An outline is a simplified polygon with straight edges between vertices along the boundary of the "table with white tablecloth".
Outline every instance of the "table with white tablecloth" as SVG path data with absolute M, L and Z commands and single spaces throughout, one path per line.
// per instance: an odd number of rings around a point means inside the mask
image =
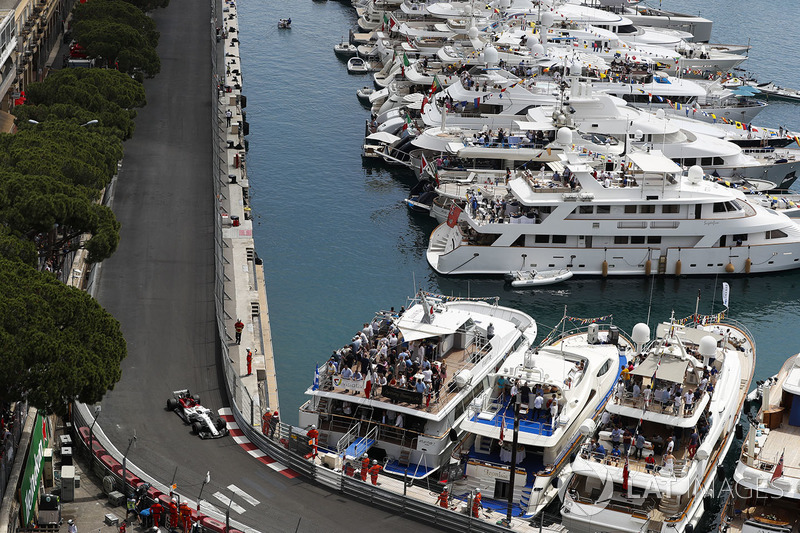
M 510 445 L 504 444 L 501 448 L 499 454 L 501 461 L 511 463 L 512 450 Z M 516 464 L 520 464 L 524 460 L 526 456 L 526 452 L 524 446 L 518 444 L 516 459 Z

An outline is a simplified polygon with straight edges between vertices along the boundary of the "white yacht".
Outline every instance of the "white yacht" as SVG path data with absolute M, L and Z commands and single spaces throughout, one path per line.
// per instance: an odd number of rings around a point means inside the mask
M 735 429 L 750 385 L 756 361 L 755 343 L 745 327 L 725 321 L 715 323 L 715 317 L 698 317 L 694 315 L 685 320 L 672 320 L 658 325 L 655 340 L 650 341 L 650 327 L 640 323 L 634 327 L 632 337 L 639 355 L 633 370 L 629 371 L 606 406 L 608 425 L 603 427 L 585 426 L 585 432 L 592 436 L 592 442 L 584 446 L 572 465 L 573 477 L 565 486 L 561 515 L 564 524 L 572 533 L 694 532 L 704 512 L 704 498 L 712 488 L 715 476 L 734 440 Z M 624 442 L 632 442 L 641 446 L 631 445 L 628 454 Z
M 765 382 L 761 387 L 761 405 L 756 418 L 752 420 L 733 478 L 735 484 L 731 499 L 728 503 L 728 516 L 724 523 L 724 531 L 740 533 L 797 533 L 800 529 L 798 510 L 800 506 L 800 405 L 800 356 L 796 355 L 787 360 L 777 375 Z
M 576 153 L 568 153 L 560 176 L 545 170 L 525 174 L 508 181 L 510 196 L 490 209 L 474 200 L 470 208 L 460 212 L 432 232 L 427 252 L 428 263 L 440 274 L 503 274 L 508 271 L 528 268 L 551 269 L 569 268 L 575 275 L 648 275 L 652 273 L 678 275 L 698 275 L 772 272 L 800 267 L 800 227 L 786 215 L 761 205 L 761 198 L 704 180 L 702 168 L 693 166 L 685 176 L 675 163 L 654 150 L 649 152 L 629 151 L 622 166 L 600 172 L 583 163 Z M 563 127 L 557 134 L 557 141 L 566 147 L 571 141 L 570 131 Z
M 364 454 L 382 463 L 387 474 L 419 479 L 426 478 L 449 463 L 450 453 L 459 437 L 459 425 L 465 416 L 467 407 L 491 385 L 489 375 L 496 372 L 506 358 L 518 352 L 523 353 L 532 345 L 537 333 L 536 322 L 525 313 L 498 305 L 497 299 L 461 299 L 420 292 L 405 312 L 381 312 L 363 329 L 366 336 L 370 327 L 373 333 L 366 347 L 355 339 L 332 356 L 332 360 L 319 366 L 315 384 L 305 392 L 311 398 L 299 408 L 300 427 L 316 426 L 320 434 L 321 460 L 333 468 L 346 470 L 360 461 Z M 400 354 L 411 355 L 400 364 Z M 363 355 L 357 360 L 352 350 Z
M 460 427 L 468 432 L 453 451 L 453 463 L 459 465 L 459 475 L 455 476 L 450 492 L 457 495 L 462 492 L 480 488 L 483 494 L 482 505 L 501 512 L 506 510 L 511 495 L 513 516 L 533 516 L 542 511 L 557 495 L 559 486 L 582 439 L 579 428 L 586 421 L 598 417 L 609 397 L 622 368 L 633 355 L 632 344 L 606 316 L 599 319 L 574 319 L 566 316 L 541 345 L 510 356 L 490 378 L 490 386 L 473 403 Z M 512 451 L 516 444 L 513 492 L 510 496 Z M 515 403 L 519 400 L 518 430 L 515 438 Z M 516 398 L 510 395 L 510 388 L 514 382 L 521 391 Z M 542 396 L 542 407 L 535 410 L 535 397 Z M 553 401 L 557 406 L 555 419 L 550 415 Z M 574 326 L 578 321 L 591 322 L 588 326 Z

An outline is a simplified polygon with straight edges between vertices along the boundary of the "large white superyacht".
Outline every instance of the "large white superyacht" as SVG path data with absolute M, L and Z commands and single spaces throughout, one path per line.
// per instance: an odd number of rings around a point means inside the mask
M 800 268 L 800 227 L 785 214 L 770 208 L 764 196 L 751 195 L 704 180 L 702 167 L 691 167 L 685 176 L 677 165 L 657 151 L 628 151 L 625 164 L 599 173 L 574 153 L 567 153 L 560 173 L 547 170 L 519 172 L 506 185 L 511 196 L 479 202 L 474 192 L 469 199 L 470 207 L 464 211 L 455 207 L 452 218 L 432 231 L 427 252 L 428 263 L 440 274 L 503 274 L 510 271 L 531 268 L 548 270 L 568 268 L 576 275 L 648 275 L 652 273 L 677 275 L 748 274 L 772 272 Z M 570 131 L 562 128 L 556 138 L 565 146 L 571 141 Z
M 471 402 L 490 386 L 489 375 L 497 371 L 507 357 L 518 352 L 524 353 L 533 342 L 537 332 L 536 322 L 526 313 L 498 305 L 497 299 L 461 299 L 420 292 L 407 310 L 379 312 L 352 340 L 318 367 L 315 383 L 305 392 L 310 398 L 299 410 L 300 427 L 316 426 L 319 435 L 320 459 L 333 468 L 348 471 L 348 463 L 356 468 L 365 456 L 380 462 L 387 474 L 419 479 L 426 478 L 448 463 L 459 434 L 458 428 Z
M 756 352 L 753 338 L 743 326 L 719 319 L 720 315 L 700 317 L 694 315 L 687 319 L 670 321 L 657 325 L 656 339 L 651 341 L 649 327 L 640 323 L 634 327 L 632 338 L 640 354 L 633 369 L 627 372 L 615 393 L 614 401 L 607 404 L 604 419 L 608 421 L 591 432 L 592 438 L 572 464 L 573 477 L 565 487 L 561 512 L 564 525 L 574 533 L 693 532 L 704 512 L 704 498 L 712 489 L 716 473 L 733 441 L 736 427 L 754 372 Z

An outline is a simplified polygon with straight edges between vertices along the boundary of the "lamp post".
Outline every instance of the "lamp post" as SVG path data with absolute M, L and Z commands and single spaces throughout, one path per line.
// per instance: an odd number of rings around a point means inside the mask
M 210 482 L 210 471 L 207 471 L 206 475 L 201 485 L 201 488 L 198 496 L 197 507 L 197 511 L 200 511 L 200 503 L 202 495 L 203 490 L 205 485 Z
M 89 448 L 90 456 L 90 464 L 93 463 L 94 452 L 93 451 L 93 429 L 99 415 L 101 411 L 101 405 L 96 405 L 94 410 L 95 414 L 93 421 L 90 427 L 90 444 Z
M 99 120 L 95 119 L 94 119 L 80 125 L 81 127 L 85 126 L 97 124 L 99 123 Z
M 129 439 L 129 443 L 124 455 L 123 454 L 122 473 L 122 481 L 123 495 L 127 498 L 126 478 L 127 468 L 127 456 L 130 450 L 132 445 L 137 439 L 136 435 L 134 430 L 133 436 Z
M 514 423 L 512 443 L 511 460 L 509 483 L 506 523 L 507 527 L 511 526 L 512 511 L 513 503 L 514 489 L 516 469 L 517 450 L 519 430 L 519 417 L 520 401 L 515 399 L 514 408 Z

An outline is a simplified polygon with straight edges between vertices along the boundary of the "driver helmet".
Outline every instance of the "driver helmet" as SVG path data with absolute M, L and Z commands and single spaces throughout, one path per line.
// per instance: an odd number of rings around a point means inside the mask
M 312 424 L 310 427 L 311 430 L 316 429 L 316 425 Z
M 73 519 L 69 519 L 68 521 L 68 525 L 72 525 L 74 524 L 74 520 Z
M 377 460 L 372 459 L 374 460 L 372 460 L 372 465 L 377 465 Z

